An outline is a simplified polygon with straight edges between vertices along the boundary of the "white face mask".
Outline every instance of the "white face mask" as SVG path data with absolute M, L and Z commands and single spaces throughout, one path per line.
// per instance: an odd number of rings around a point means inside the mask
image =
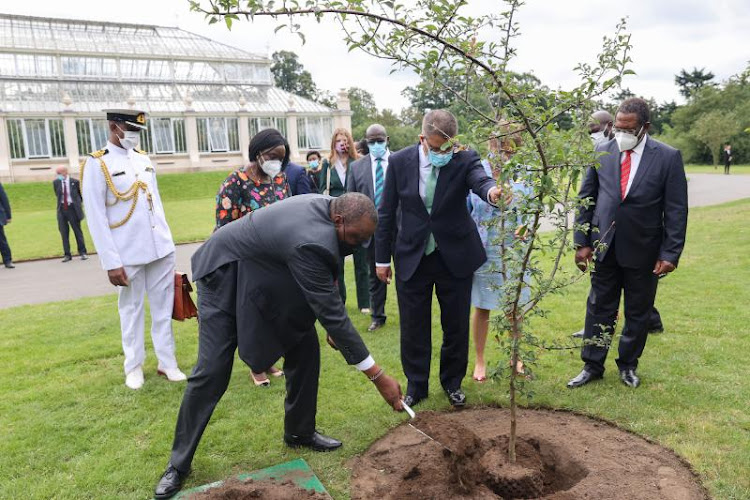
M 138 145 L 140 140 L 140 131 L 129 131 L 121 129 L 118 125 L 118 129 L 124 134 L 124 137 L 119 138 L 121 147 L 127 150 L 135 149 Z
M 620 152 L 634 149 L 638 144 L 642 138 L 638 139 L 643 128 L 642 126 L 636 135 L 627 132 L 619 131 L 615 132 L 615 139 L 618 145 Z
M 590 136 L 595 146 L 596 146 L 605 141 L 604 131 L 601 131 L 590 134 Z
M 278 160 L 267 160 L 260 165 L 261 169 L 268 175 L 273 178 L 280 173 L 282 166 L 282 162 Z

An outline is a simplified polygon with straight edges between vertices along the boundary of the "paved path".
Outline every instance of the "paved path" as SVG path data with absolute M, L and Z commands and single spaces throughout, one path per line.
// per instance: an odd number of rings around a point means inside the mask
M 51 302 L 114 293 L 115 289 L 108 281 L 105 273 L 101 268 L 97 257 L 93 256 L 87 261 L 81 261 L 76 258 L 70 262 L 63 264 L 60 259 L 53 259 L 17 264 L 15 269 L 11 270 L 0 267 L 0 309 L 23 305 Z M 750 175 L 725 176 L 720 174 L 690 174 L 688 183 L 690 207 L 696 207 L 722 203 L 738 199 L 750 197 Z M 177 270 L 190 271 L 189 258 L 200 244 L 195 243 L 177 246 Z

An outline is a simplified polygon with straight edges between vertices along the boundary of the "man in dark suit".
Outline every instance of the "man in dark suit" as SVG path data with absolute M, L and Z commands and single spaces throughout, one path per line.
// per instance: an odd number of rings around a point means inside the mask
M 576 249 L 575 262 L 583 270 L 594 260 L 585 324 L 584 345 L 581 356 L 585 364 L 582 372 L 568 382 L 568 387 L 576 388 L 602 377 L 609 344 L 603 333 L 612 334 L 620 301 L 620 295 L 624 293 L 626 326 L 619 341 L 617 362 L 621 381 L 632 388 L 641 384 L 636 370 L 648 336 L 649 318 L 653 308 L 658 278 L 676 269 L 684 246 L 688 212 L 687 183 L 680 151 L 648 137 L 650 114 L 647 103 L 643 99 L 633 98 L 623 101 L 618 110 L 614 124 L 615 139 L 596 149 L 605 153 L 599 158 L 600 168 L 588 170 L 578 196 L 590 203 L 577 214 L 576 225 L 591 228 L 576 230 L 574 237 Z
M 731 164 L 733 159 L 733 155 L 732 148 L 730 144 L 726 144 L 724 148 L 722 153 L 722 157 L 724 165 L 724 174 L 729 175 Z
M 11 222 L 11 207 L 6 193 L 1 182 L 0 184 L 0 254 L 2 258 L 4 266 L 11 269 L 15 267 L 12 261 L 12 254 L 3 227 Z
M 309 178 L 305 169 L 301 166 L 291 162 L 283 169 L 286 175 L 292 195 L 308 194 L 313 192 Z
M 388 138 L 386 130 L 382 125 L 374 124 L 367 127 L 365 139 L 368 147 L 368 154 L 353 162 L 350 167 L 350 173 L 347 177 L 347 191 L 361 193 L 369 197 L 378 209 L 381 204 L 390 153 L 388 149 Z M 369 267 L 369 289 L 371 316 L 371 322 L 367 331 L 374 331 L 381 328 L 386 323 L 385 305 L 387 294 L 387 285 L 377 278 L 375 266 L 375 243 L 371 240 L 366 243 L 367 259 Z
M 400 313 L 402 366 L 408 379 L 407 394 L 404 401 L 410 405 L 416 404 L 428 396 L 428 383 L 432 350 L 431 343 L 432 297 L 435 288 L 441 308 L 441 321 L 443 332 L 440 366 L 440 381 L 452 405 L 457 407 L 466 404 L 461 384 L 466 373 L 468 352 L 470 301 L 473 274 L 487 258 L 476 227 L 468 212 L 466 198 L 470 189 L 483 199 L 495 204 L 501 193 L 494 179 L 487 176 L 476 152 L 455 147 L 453 140 L 458 131 L 456 118 L 447 110 L 432 110 L 424 116 L 419 144 L 408 147 L 390 156 L 383 197 L 379 210 L 379 223 L 376 235 L 376 263 L 378 278 L 387 283 L 391 280 L 390 260 L 393 256 L 396 272 L 396 287 Z M 394 242 L 397 208 L 401 207 L 401 224 Z
M 87 260 L 87 252 L 84 237 L 81 228 L 81 222 L 84 218 L 80 182 L 68 176 L 68 167 L 60 166 L 56 169 L 57 177 L 53 182 L 53 187 L 57 200 L 57 214 L 58 226 L 62 239 L 64 254 L 63 262 L 68 262 L 72 259 L 69 240 L 69 229 L 72 228 L 76 241 L 79 254 L 82 260 Z
M 349 319 L 335 283 L 341 255 L 351 252 L 351 248 L 371 238 L 378 220 L 372 201 L 357 192 L 335 198 L 319 195 L 297 196 L 255 211 L 250 215 L 218 229 L 192 256 L 193 279 L 198 282 L 199 342 L 198 361 L 189 379 L 178 417 L 170 463 L 155 490 L 155 498 L 169 498 L 177 492 L 189 470 L 195 450 L 213 411 L 228 386 L 235 351 L 255 372 L 264 372 L 283 356 L 287 393 L 285 401 L 284 440 L 289 447 L 308 447 L 317 451 L 328 451 L 341 447 L 341 442 L 318 433 L 315 428 L 320 353 L 315 326 L 316 317 L 328 334 L 330 344 L 340 351 L 347 362 L 366 374 L 386 401 L 396 410 L 401 410 L 401 390 L 398 382 L 378 367 Z

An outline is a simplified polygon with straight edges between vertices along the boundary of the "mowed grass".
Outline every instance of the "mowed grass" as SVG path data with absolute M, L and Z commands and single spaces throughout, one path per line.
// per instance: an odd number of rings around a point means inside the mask
M 712 165 L 702 165 L 690 164 L 685 166 L 686 173 L 719 174 L 724 174 L 724 167 L 723 163 L 714 168 Z M 733 175 L 737 174 L 740 175 L 750 175 L 750 165 L 732 165 L 730 168 L 730 174 Z
M 11 205 L 13 218 L 12 223 L 4 227 L 15 261 L 61 256 L 63 252 L 56 216 L 56 200 L 51 181 L 45 182 L 3 185 L 8 195 Z M 195 173 L 162 175 L 158 178 L 159 188 L 168 222 L 176 243 L 184 243 L 204 240 L 210 235 L 215 224 L 215 196 L 221 183 L 229 172 L 213 171 Z M 82 226 L 88 250 L 92 253 L 95 249 L 85 219 Z M 71 251 L 75 254 L 77 250 L 74 235 L 70 233 Z
M 147 340 L 146 385 L 134 393 L 123 386 L 122 357 L 115 295 L 0 311 L 0 420 L 0 498 L 149 498 L 168 460 L 176 416 L 185 385 L 166 382 L 155 375 L 156 363 Z M 688 244 L 678 271 L 660 282 L 658 301 L 667 332 L 650 338 L 638 369 L 644 384 L 634 391 L 618 381 L 613 352 L 604 380 L 572 392 L 564 383 L 582 368 L 577 352 L 543 352 L 533 384 L 536 395 L 530 404 L 566 409 L 604 418 L 675 450 L 691 463 L 715 499 L 750 499 L 750 369 L 746 360 L 750 351 L 748 266 L 750 200 L 691 211 Z M 349 498 L 350 460 L 407 417 L 390 411 L 370 383 L 324 343 L 321 332 L 322 363 L 317 422 L 318 429 L 345 441 L 344 449 L 328 454 L 289 450 L 282 443 L 284 386 L 274 378 L 271 389 L 257 389 L 248 382 L 249 368 L 237 361 L 228 391 L 219 404 L 196 455 L 187 488 L 303 456 L 335 498 Z M 544 338 L 564 341 L 582 325 L 587 284 L 582 282 L 548 301 L 550 315 L 534 325 Z M 389 288 L 387 328 L 363 335 L 376 360 L 402 381 L 395 289 Z M 467 377 L 464 386 L 471 404 L 508 404 L 504 381 L 476 384 Z M 187 371 L 196 360 L 197 332 L 196 322 L 175 323 L 179 364 Z M 430 397 L 417 410 L 449 409 L 437 378 L 439 347 L 439 314 L 435 304 L 433 362 Z M 369 321 L 350 304 L 349 311 L 357 328 L 363 333 Z M 489 345 L 489 359 L 498 362 L 498 351 Z M 348 269 L 348 285 L 353 288 L 352 267 Z

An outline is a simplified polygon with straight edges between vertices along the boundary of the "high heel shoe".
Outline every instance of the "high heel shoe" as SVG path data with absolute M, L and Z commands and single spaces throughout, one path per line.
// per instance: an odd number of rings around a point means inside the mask
M 256 387 L 270 387 L 270 381 L 267 377 L 265 373 L 261 373 L 257 374 L 251 371 L 250 377 Z M 265 377 L 259 380 L 257 377 Z

